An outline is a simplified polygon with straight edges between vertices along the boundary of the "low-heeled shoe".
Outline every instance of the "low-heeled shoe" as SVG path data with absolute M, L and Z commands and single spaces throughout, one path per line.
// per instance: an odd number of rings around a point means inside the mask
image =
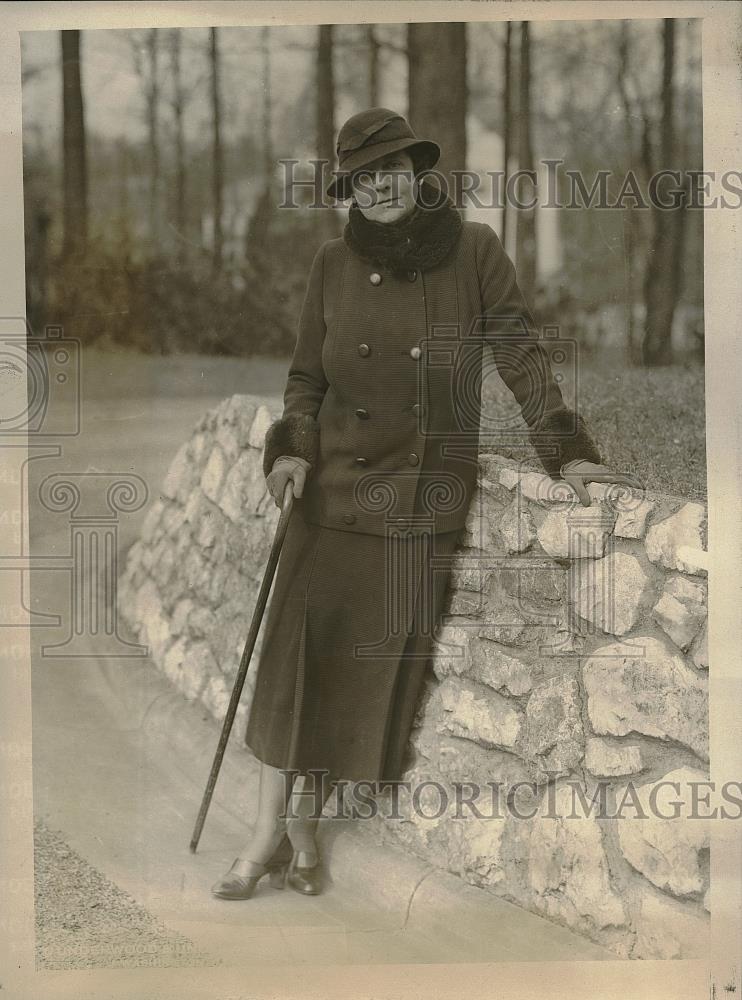
M 307 895 L 315 895 L 321 893 L 323 886 L 323 878 L 322 867 L 319 861 L 313 866 L 300 865 L 301 853 L 296 851 L 289 866 L 286 878 L 289 886 L 299 893 Z
M 271 887 L 283 889 L 285 885 L 287 872 L 292 854 L 289 839 L 285 836 L 269 860 L 265 864 L 236 858 L 229 870 L 212 886 L 212 894 L 222 899 L 237 900 L 249 899 L 254 893 L 260 879 L 268 874 Z

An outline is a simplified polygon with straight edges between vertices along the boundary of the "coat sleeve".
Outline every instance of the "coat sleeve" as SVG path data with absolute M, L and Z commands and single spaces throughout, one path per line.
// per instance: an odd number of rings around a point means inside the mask
M 536 325 L 516 280 L 515 268 L 491 226 L 482 225 L 478 234 L 476 255 L 482 300 L 481 334 L 491 346 L 498 372 L 518 402 L 524 419 L 529 428 L 529 438 L 545 470 L 553 477 L 558 477 L 562 465 L 579 458 L 600 464 L 601 456 L 581 416 L 567 407 L 551 368 L 547 352 L 539 339 Z
M 328 386 L 322 362 L 322 350 L 325 331 L 323 294 L 325 249 L 324 243 L 316 253 L 312 263 L 299 320 L 297 340 L 291 361 L 284 393 L 284 407 L 282 417 L 271 425 L 266 434 L 263 458 L 263 470 L 266 476 L 270 473 L 275 459 L 282 456 L 299 457 L 314 465 L 319 447 L 319 425 L 316 418 Z

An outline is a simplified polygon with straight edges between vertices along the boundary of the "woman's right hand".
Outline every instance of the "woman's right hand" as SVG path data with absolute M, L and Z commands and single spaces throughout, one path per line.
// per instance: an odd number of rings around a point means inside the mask
M 292 482 L 293 497 L 297 498 L 302 496 L 307 474 L 311 468 L 311 464 L 302 458 L 291 456 L 281 456 L 275 460 L 271 471 L 266 480 L 267 487 L 277 506 L 281 508 L 287 483 Z

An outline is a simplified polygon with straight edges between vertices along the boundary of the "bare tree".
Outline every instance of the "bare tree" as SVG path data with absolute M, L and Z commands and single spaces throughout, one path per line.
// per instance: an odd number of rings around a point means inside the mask
M 333 63 L 333 25 L 320 25 L 318 29 L 318 39 L 316 59 L 316 92 L 317 96 L 316 113 L 316 145 L 318 158 L 331 165 L 334 160 L 335 128 L 334 120 L 335 100 L 335 93 Z
M 117 170 L 118 192 L 118 226 L 121 251 L 125 259 L 129 256 L 131 249 L 131 235 L 129 221 L 129 179 L 130 167 L 128 146 L 124 138 L 120 137 L 117 142 Z
M 379 106 L 380 83 L 379 79 L 380 73 L 380 52 L 381 46 L 376 34 L 376 26 L 368 23 L 365 27 L 365 36 L 368 52 L 368 100 L 370 108 Z
M 457 192 L 451 171 L 466 168 L 467 152 L 466 120 L 468 99 L 466 68 L 467 41 L 465 23 L 420 23 L 408 24 L 409 80 L 408 84 L 409 120 L 418 135 L 429 136 L 441 144 L 442 154 L 436 169 L 446 178 L 452 195 Z
M 170 30 L 170 63 L 172 86 L 171 108 L 173 117 L 174 131 L 175 178 L 174 201 L 174 212 L 175 224 L 178 234 L 178 256 L 182 263 L 186 253 L 188 222 L 187 180 L 184 123 L 186 100 L 186 93 L 183 81 L 181 61 L 181 29 Z
M 149 216 L 150 238 L 155 252 L 159 251 L 161 239 L 160 158 L 159 113 L 160 89 L 159 66 L 159 46 L 158 29 L 148 29 L 145 34 L 143 43 L 137 34 L 132 37 L 132 44 L 135 69 L 142 83 L 145 100 L 145 112 L 148 136 L 149 160 Z
M 263 100 L 262 117 L 263 187 L 248 225 L 246 236 L 246 245 L 247 255 L 254 267 L 262 270 L 263 257 L 270 237 L 275 205 L 273 197 L 273 176 L 275 167 L 272 130 L 272 97 L 270 28 L 266 26 L 261 30 L 262 82 Z
M 523 21 L 520 28 L 519 79 L 518 148 L 518 165 L 520 171 L 532 171 L 534 167 L 531 133 L 532 122 L 530 94 L 531 82 L 531 68 L 530 51 L 531 43 L 529 22 Z M 519 278 L 519 282 L 527 297 L 532 297 L 535 290 L 536 280 L 536 253 L 535 208 L 519 208 L 516 223 L 516 262 Z M 529 190 L 523 185 L 523 191 Z
M 316 137 L 317 157 L 323 164 L 323 190 L 327 187 L 335 158 L 335 84 L 333 50 L 334 46 L 333 25 L 319 25 L 315 69 L 316 75 Z M 327 235 L 334 235 L 336 224 L 334 213 L 327 211 L 320 211 L 320 226 Z
M 80 32 L 76 30 L 62 30 L 61 34 L 63 128 L 63 252 L 65 256 L 82 252 L 86 249 L 88 230 L 88 189 L 85 120 L 80 61 Z
M 266 26 L 261 31 L 262 76 L 263 101 L 262 114 L 262 138 L 265 187 L 270 189 L 275 168 L 272 132 L 272 96 L 270 28 Z
M 505 25 L 504 54 L 503 104 L 502 109 L 503 168 L 503 188 L 506 192 L 509 162 L 511 154 L 512 113 L 512 21 L 507 21 Z M 505 246 L 508 234 L 508 211 L 507 198 L 503 202 L 502 242 Z
M 625 318 L 627 345 L 627 353 L 630 363 L 635 360 L 635 338 L 634 305 L 635 292 L 634 279 L 635 227 L 633 206 L 630 199 L 623 209 L 623 241 Z M 617 74 L 617 84 L 623 106 L 624 118 L 624 147 L 628 159 L 627 166 L 629 170 L 633 170 L 634 130 L 633 126 L 634 110 L 629 90 L 631 73 L 630 21 L 624 20 L 619 23 Z
M 212 191 L 213 213 L 213 234 L 212 257 L 214 271 L 220 270 L 222 265 L 223 247 L 222 217 L 223 213 L 223 165 L 221 129 L 220 67 L 217 28 L 211 28 L 209 49 L 211 77 L 211 94 L 213 135 L 212 148 Z
M 646 315 L 642 354 L 643 363 L 649 366 L 666 365 L 672 362 L 672 347 L 671 338 L 673 318 L 680 290 L 680 268 L 684 238 L 685 211 L 683 207 L 663 208 L 653 203 L 652 210 L 654 230 L 646 267 L 644 292 Z M 660 102 L 661 108 L 659 161 L 656 165 L 661 169 L 672 169 L 672 162 L 676 152 L 674 76 L 675 41 L 675 21 L 671 17 L 663 20 L 662 37 L 663 57 Z

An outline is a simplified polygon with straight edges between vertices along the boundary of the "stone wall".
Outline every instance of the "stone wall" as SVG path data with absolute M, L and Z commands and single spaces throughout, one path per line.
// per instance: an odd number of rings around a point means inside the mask
M 401 842 L 431 863 L 602 943 L 624 958 L 690 958 L 704 955 L 708 931 L 709 829 L 704 820 L 688 819 L 691 783 L 708 780 L 705 507 L 659 494 L 636 495 L 592 484 L 593 506 L 581 507 L 567 486 L 493 455 L 481 456 L 479 489 L 470 510 L 449 594 L 449 606 L 412 735 L 408 779 L 416 795 L 400 796 L 397 814 L 382 794 L 374 829 L 381 841 Z M 185 695 L 222 720 L 279 512 L 266 491 L 261 469 L 263 436 L 277 410 L 254 398 L 235 396 L 204 416 L 176 456 L 127 560 L 120 587 L 120 612 L 141 641 L 149 644 L 154 662 Z M 494 819 L 490 783 L 522 784 L 515 803 L 524 820 L 500 803 Z M 242 740 L 254 676 L 251 669 L 232 738 Z M 623 821 L 589 811 L 592 796 L 611 814 L 622 804 Z M 650 815 L 650 800 L 668 817 L 680 801 L 678 820 Z M 588 802 L 581 810 L 577 787 Z

